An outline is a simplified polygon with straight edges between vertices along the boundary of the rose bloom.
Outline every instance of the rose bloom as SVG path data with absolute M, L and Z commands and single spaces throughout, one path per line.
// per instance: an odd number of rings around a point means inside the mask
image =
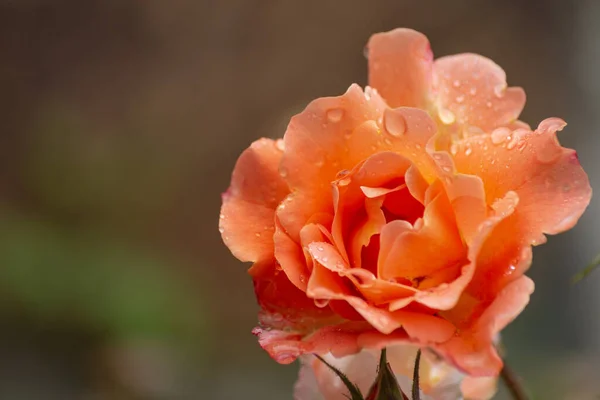
M 262 347 L 279 363 L 290 363 L 302 354 L 315 353 L 341 357 L 373 349 L 408 343 L 431 350 L 460 372 L 472 376 L 497 376 L 503 364 L 493 343 L 494 337 L 525 308 L 535 284 L 523 274 L 531 264 L 532 246 L 545 242 L 545 234 L 556 234 L 573 227 L 590 201 L 591 189 L 575 151 L 561 147 L 555 135 L 566 123 L 557 118 L 544 119 L 535 130 L 517 119 L 526 101 L 523 89 L 507 86 L 504 71 L 489 59 L 475 54 L 462 54 L 434 59 L 426 36 L 407 28 L 374 35 L 368 43 L 369 88 L 353 85 L 341 96 L 316 99 L 291 120 L 282 140 L 258 139 L 237 160 L 229 190 L 224 194 L 219 227 L 225 244 L 239 260 L 254 263 L 250 269 L 260 310 L 260 326 L 254 330 Z

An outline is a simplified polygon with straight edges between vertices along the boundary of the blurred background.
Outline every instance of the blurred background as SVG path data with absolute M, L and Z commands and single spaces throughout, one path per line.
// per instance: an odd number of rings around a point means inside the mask
M 217 228 L 221 194 L 227 187 L 236 157 L 257 137 L 281 137 L 290 116 L 300 111 L 312 98 L 343 93 L 352 81 L 365 86 L 367 73 L 363 47 L 372 33 L 402 26 L 417 29 L 429 36 L 436 56 L 471 51 L 492 58 L 506 70 L 510 84 L 525 87 L 529 99 L 522 118 L 534 126 L 545 117 L 560 116 L 570 123 L 560 136 L 564 146 L 576 148 L 594 187 L 599 187 L 600 75 L 600 2 L 589 0 L 422 1 L 396 0 L 360 1 L 187 0 L 159 1 L 107 0 L 0 0 L 0 400 L 103 399 L 290 399 L 298 365 L 279 366 L 262 351 L 250 331 L 256 324 L 256 307 L 247 267 L 233 258 L 222 243 Z M 573 288 L 568 280 L 599 252 L 600 201 L 596 197 L 578 227 L 536 249 L 531 273 L 537 287 L 529 308 L 504 332 L 510 361 L 539 399 L 596 399 L 600 394 L 600 271 Z

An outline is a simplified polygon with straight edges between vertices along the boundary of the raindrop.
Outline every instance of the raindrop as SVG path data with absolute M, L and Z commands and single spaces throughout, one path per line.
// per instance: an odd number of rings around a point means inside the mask
M 506 88 L 506 84 L 499 84 L 494 87 L 494 93 L 496 96 L 496 97 L 500 98 L 504 96 L 504 93 Z
M 571 191 L 571 185 L 568 183 L 564 183 L 562 186 L 562 191 L 565 193 L 567 193 Z
M 468 147 L 465 151 L 465 155 L 468 156 L 472 153 L 472 148 Z
M 324 248 L 322 246 L 318 246 L 317 249 L 319 251 L 324 251 Z
M 456 101 L 457 103 L 461 103 L 465 100 L 465 96 L 464 95 L 460 95 L 456 97 Z
M 475 96 L 477 92 L 477 89 L 474 87 L 472 87 L 469 92 L 471 94 L 469 95 Z
M 487 101 L 486 103 L 486 107 L 489 108 L 493 107 L 492 106 L 492 102 L 491 101 Z
M 261 233 L 260 232 L 256 232 L 255 235 L 257 237 L 261 237 Z
M 384 117 L 384 122 L 385 128 L 389 134 L 393 136 L 398 137 L 402 136 L 406 131 L 407 127 L 406 122 L 403 115 L 397 112 L 387 112 Z
M 449 125 L 455 122 L 455 115 L 449 110 L 442 108 L 438 109 L 438 114 L 440 119 L 444 124 Z
M 492 143 L 493 143 L 497 145 L 502 144 L 506 139 L 510 140 L 510 130 L 507 128 L 497 128 L 491 133 L 491 137 Z
M 458 151 L 458 145 L 454 143 L 453 143 L 450 148 L 450 151 L 452 155 L 456 155 Z
M 328 110 L 326 114 L 329 121 L 335 123 L 340 122 L 344 114 L 344 109 L 335 108 L 333 109 Z
M 454 80 L 453 82 L 453 86 L 456 88 L 460 87 L 461 84 L 459 80 Z
M 280 151 L 284 151 L 285 149 L 284 141 L 280 139 L 276 141 L 276 146 Z
M 315 306 L 320 307 L 318 308 L 323 308 L 329 305 L 329 299 L 314 299 L 314 302 Z
M 286 178 L 288 174 L 288 173 L 287 169 L 282 167 L 279 172 L 281 177 Z

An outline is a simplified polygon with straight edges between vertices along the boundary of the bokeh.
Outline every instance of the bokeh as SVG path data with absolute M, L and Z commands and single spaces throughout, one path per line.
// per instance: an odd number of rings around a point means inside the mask
M 600 3 L 595 1 L 521 0 L 488 1 L 336 0 L 277 1 L 271 0 L 0 0 L 0 400 L 290 399 L 297 366 L 279 366 L 263 352 L 250 332 L 256 323 L 256 307 L 247 267 L 233 258 L 222 243 L 217 228 L 221 194 L 227 187 L 234 162 L 243 149 L 258 137 L 281 137 L 289 118 L 315 97 L 342 94 L 352 81 L 365 86 L 367 73 L 363 47 L 372 33 L 402 26 L 420 30 L 430 38 L 436 56 L 469 51 L 489 56 L 506 70 L 510 84 L 524 87 L 529 99 L 522 118 L 534 126 L 545 117 L 560 116 L 570 124 L 560 135 L 563 145 L 576 149 L 594 187 L 600 187 L 600 74 Z M 599 252 L 600 200 L 594 199 L 579 226 L 535 249 L 531 275 L 537 284 L 528 309 L 504 333 L 509 361 L 539 400 L 586 400 L 600 397 L 600 271 L 573 287 L 569 279 Z

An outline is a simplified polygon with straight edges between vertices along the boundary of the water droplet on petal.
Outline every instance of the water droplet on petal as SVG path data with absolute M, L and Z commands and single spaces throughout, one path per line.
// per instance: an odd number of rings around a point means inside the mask
M 314 303 L 316 307 L 322 308 L 327 307 L 329 304 L 330 299 L 314 299 Z
M 344 114 L 344 110 L 339 108 L 335 108 L 327 111 L 326 114 L 327 117 L 330 122 L 335 123 L 340 122 Z
M 256 232 L 255 235 L 257 237 L 261 237 L 261 233 L 260 232 Z
M 315 162 L 315 166 L 317 166 L 319 168 L 323 167 L 325 162 L 324 159 L 320 158 L 322 159 L 320 159 Z
M 469 91 L 470 95 L 475 96 L 477 92 L 477 91 L 476 87 L 472 87 Z
M 439 108 L 438 113 L 440 119 L 444 124 L 449 125 L 455 122 L 455 115 L 449 110 L 443 108 Z
M 288 172 L 287 169 L 282 167 L 279 172 L 281 177 L 286 178 L 288 176 Z
M 460 87 L 461 84 L 459 80 L 454 80 L 453 82 L 453 86 L 456 88 Z
M 472 153 L 472 148 L 468 147 L 465 151 L 465 155 L 468 156 Z
M 562 191 L 565 193 L 567 193 L 571 191 L 571 185 L 568 183 L 564 183 L 562 186 Z
M 276 141 L 276 145 L 277 149 L 283 152 L 285 149 L 284 140 L 280 139 Z
M 456 101 L 457 103 L 461 103 L 465 100 L 465 96 L 464 95 L 460 95 L 456 97 Z
M 225 230 L 224 227 L 220 226 L 219 229 L 219 231 L 221 234 L 224 233 Z
M 511 132 L 508 128 L 503 127 L 495 129 L 491 134 L 491 137 L 492 143 L 497 145 L 501 144 L 507 140 L 507 139 L 510 140 L 510 136 Z
M 453 143 L 450 148 L 450 151 L 452 155 L 456 155 L 458 152 L 458 145 L 454 143 Z
M 406 131 L 407 127 L 406 122 L 403 115 L 397 112 L 387 112 L 384 117 L 384 124 L 385 128 L 389 134 L 393 136 L 398 137 L 402 136 Z
M 494 87 L 494 94 L 499 98 L 503 97 L 506 87 L 507 87 L 505 83 L 501 84 L 499 84 Z
M 492 108 L 492 103 L 491 101 L 487 101 L 486 103 L 486 107 L 488 108 Z

